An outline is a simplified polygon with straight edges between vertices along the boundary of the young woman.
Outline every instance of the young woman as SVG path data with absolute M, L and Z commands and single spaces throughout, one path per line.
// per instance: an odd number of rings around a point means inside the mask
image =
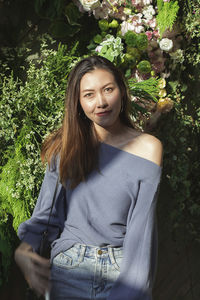
M 152 300 L 152 286 L 155 273 L 157 252 L 155 214 L 157 193 L 161 174 L 162 146 L 158 139 L 148 134 L 142 133 L 136 130 L 130 118 L 130 100 L 124 80 L 119 70 L 108 60 L 99 56 L 91 56 L 79 62 L 71 72 L 68 82 L 64 120 L 61 128 L 55 132 L 45 141 L 42 151 L 42 159 L 48 161 L 48 165 L 37 203 L 31 219 L 21 224 L 19 228 L 19 236 L 22 242 L 15 252 L 15 258 L 30 286 L 40 294 L 44 294 L 46 289 L 50 289 L 50 300 L 68 299 L 135 300 Z M 41 239 L 41 234 L 45 229 L 56 183 L 58 176 L 60 181 L 50 227 L 52 243 L 51 261 L 37 255 Z M 54 241 L 54 237 L 59 230 L 62 234 Z

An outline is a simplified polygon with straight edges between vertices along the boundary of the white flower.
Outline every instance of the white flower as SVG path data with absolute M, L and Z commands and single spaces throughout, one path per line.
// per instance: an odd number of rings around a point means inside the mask
M 170 51 L 173 47 L 173 41 L 167 38 L 163 38 L 159 43 L 160 49 L 167 52 Z
M 147 20 L 144 19 L 146 25 L 147 25 L 153 29 L 155 29 L 156 25 L 156 19 L 154 16 L 153 18 L 149 20 L 145 19 Z
M 142 19 L 143 15 L 140 13 L 137 14 L 129 17 L 133 19 L 132 20 L 138 23 L 138 24 L 142 24 L 143 20 Z
M 136 33 L 140 33 L 144 31 L 144 27 L 139 25 L 135 26 L 134 32 L 135 31 Z
M 144 16 L 147 20 L 149 20 L 153 19 L 153 17 L 155 14 L 156 13 L 152 5 L 148 5 L 150 6 L 145 7 L 142 12 Z
M 85 11 L 89 11 L 94 9 L 100 6 L 100 1 L 98 0 L 79 0 L 83 7 Z
M 93 11 L 94 17 L 97 19 L 107 19 L 109 14 L 109 13 L 108 9 L 106 9 L 102 6 L 99 7 L 94 10 Z
M 122 3 L 121 2 L 123 1 L 113 0 L 108 1 L 113 5 L 121 5 Z
M 128 30 L 134 31 L 135 27 L 136 26 L 130 23 L 131 22 L 123 21 L 121 24 L 121 32 L 123 37 L 127 31 L 130 31 Z
M 100 53 L 100 52 L 102 48 L 102 46 L 100 45 L 98 45 L 95 50 L 96 52 Z
M 137 5 L 141 6 L 145 6 L 150 4 L 151 2 L 152 4 L 152 0 L 132 0 L 132 5 L 137 6 Z
M 143 4 L 146 5 L 150 5 L 148 4 L 152 3 L 152 0 L 143 0 Z
M 164 78 L 160 78 L 158 82 L 158 86 L 160 89 L 164 89 L 166 86 L 166 80 Z

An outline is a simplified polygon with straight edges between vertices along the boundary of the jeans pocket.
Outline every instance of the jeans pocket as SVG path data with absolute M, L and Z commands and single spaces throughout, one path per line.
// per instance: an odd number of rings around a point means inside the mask
M 122 261 L 122 257 L 121 256 L 117 256 L 116 258 L 115 256 L 115 261 L 114 266 L 117 271 L 120 271 L 120 269 Z
M 57 266 L 62 268 L 71 269 L 78 267 L 83 260 L 83 257 L 71 249 L 68 250 L 64 252 L 59 253 L 53 260 L 53 265 Z

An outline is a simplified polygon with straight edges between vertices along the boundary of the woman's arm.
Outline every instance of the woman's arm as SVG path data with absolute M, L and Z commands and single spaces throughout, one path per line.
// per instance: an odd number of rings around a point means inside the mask
M 21 241 L 25 242 L 32 247 L 34 252 L 39 252 L 42 236 L 44 231 L 46 231 L 50 210 L 58 176 L 57 170 L 51 170 L 47 167 L 43 182 L 41 187 L 38 199 L 31 218 L 27 220 L 20 225 L 18 229 L 18 235 Z M 64 196 L 65 190 L 59 182 L 56 196 L 56 200 L 52 210 L 48 233 L 48 238 L 50 242 L 54 241 L 62 231 L 64 226 L 66 211 L 65 194 Z
M 148 164 L 144 177 L 140 179 L 137 197 L 135 205 L 130 213 L 130 217 L 127 221 L 127 227 L 123 247 L 123 259 L 119 277 L 115 283 L 107 300 L 152 300 L 152 294 L 153 282 L 155 277 L 157 257 L 157 238 L 156 215 L 156 205 L 160 179 L 161 171 L 160 165 L 162 161 L 162 146 L 159 140 L 153 137 L 145 135 L 144 137 L 147 141 L 142 140 L 143 150 L 137 153 L 146 159 L 151 160 L 154 164 Z
M 15 252 L 15 258 L 16 262 L 22 271 L 30 287 L 40 294 L 44 294 L 49 282 L 50 264 L 49 260 L 38 255 L 43 232 L 46 231 L 48 219 L 58 176 L 58 171 L 55 167 L 51 169 L 47 168 L 35 208 L 31 218 L 19 225 L 18 233 L 19 237 L 22 242 Z M 65 209 L 66 207 L 64 195 L 65 191 L 60 183 L 57 190 L 56 200 L 53 208 L 49 226 L 48 227 L 48 235 L 50 242 L 58 238 L 58 234 L 63 230 L 65 219 Z

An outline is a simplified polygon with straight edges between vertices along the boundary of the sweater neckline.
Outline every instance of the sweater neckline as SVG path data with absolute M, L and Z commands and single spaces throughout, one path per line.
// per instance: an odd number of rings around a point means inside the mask
M 131 156 L 136 158 L 140 160 L 148 163 L 152 165 L 153 165 L 159 169 L 162 169 L 162 166 L 160 166 L 154 162 L 141 156 L 134 154 L 124 150 L 117 147 L 104 142 L 100 142 L 101 145 L 104 145 L 116 151 L 118 151 L 122 153 L 126 154 L 126 155 L 131 157 Z

